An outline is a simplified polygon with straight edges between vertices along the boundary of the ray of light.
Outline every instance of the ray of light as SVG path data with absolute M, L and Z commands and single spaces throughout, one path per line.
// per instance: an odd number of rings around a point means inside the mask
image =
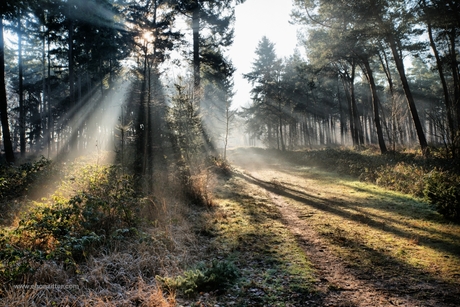
M 69 113 L 71 118 L 61 118 L 56 127 L 65 125 L 70 128 L 66 131 L 61 133 L 69 134 L 64 138 L 59 138 L 63 143 L 58 145 L 58 151 L 53 154 L 50 158 L 64 160 L 71 160 L 82 155 L 89 155 L 98 154 L 102 151 L 115 152 L 115 132 L 116 128 L 119 123 L 122 107 L 125 101 L 126 95 L 131 83 L 123 78 L 120 78 L 113 84 L 112 89 L 105 91 L 103 96 L 98 89 L 92 91 L 90 96 L 85 101 L 80 104 L 75 106 Z

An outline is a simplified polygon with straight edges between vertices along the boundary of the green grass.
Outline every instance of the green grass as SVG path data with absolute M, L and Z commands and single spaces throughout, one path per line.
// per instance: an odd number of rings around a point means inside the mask
M 315 280 L 314 271 L 293 234 L 283 224 L 277 208 L 259 190 L 249 186 L 242 179 L 234 177 L 228 180 L 225 185 L 215 193 L 215 209 L 206 216 L 206 221 L 202 228 L 213 234 L 213 248 L 223 257 L 228 254 L 240 269 L 240 278 L 236 287 L 228 291 L 237 306 L 251 306 L 251 304 L 260 304 L 266 306 L 285 306 L 290 303 L 295 304 L 310 296 L 314 290 L 313 284 Z
M 358 180 L 359 173 L 342 172 L 346 165 L 338 172 L 330 171 L 335 162 L 329 159 L 340 157 L 338 153 L 328 152 L 321 156 L 321 152 L 304 154 L 304 152 L 282 154 L 261 149 L 254 151 L 248 150 L 245 156 L 240 149 L 240 157 L 250 157 L 240 163 L 246 169 L 248 161 L 257 161 L 258 165 L 253 171 L 256 177 L 246 176 L 246 185 L 254 184 L 275 194 L 294 211 L 311 228 L 322 237 L 327 247 L 360 277 L 366 280 L 374 279 L 388 287 L 398 285 L 411 289 L 426 284 L 431 290 L 423 292 L 413 290 L 419 295 L 438 295 L 438 299 L 445 300 L 439 296 L 448 295 L 445 299 L 447 303 L 458 295 L 460 271 L 460 225 L 451 222 L 435 211 L 433 207 L 420 198 Z M 357 159 L 352 169 L 364 169 Z M 310 157 L 323 161 L 315 165 Z M 372 160 L 369 155 L 367 161 Z
M 392 259 L 392 263 L 398 263 L 407 267 L 407 270 L 419 270 L 445 282 L 457 282 L 460 271 L 460 226 L 446 221 L 432 210 L 430 206 L 412 197 L 396 192 L 388 192 L 377 186 L 356 181 L 346 181 L 341 178 L 336 178 L 336 183 L 323 193 L 333 197 L 324 196 L 323 200 L 308 200 L 304 202 L 284 197 L 303 215 L 309 215 L 308 222 L 313 227 L 327 239 L 339 255 L 353 263 L 366 264 L 371 269 L 374 258 Z M 339 190 L 341 195 L 334 198 L 335 190 Z M 389 265 L 386 270 L 394 270 Z

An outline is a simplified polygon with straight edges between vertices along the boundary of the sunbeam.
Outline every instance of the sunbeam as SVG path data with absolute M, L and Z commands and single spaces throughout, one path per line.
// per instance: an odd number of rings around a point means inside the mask
M 255 0 L 0 0 L 0 296 L 1 306 L 306 306 L 422 306 L 457 307 L 460 290 L 460 80 L 459 71 L 460 1 L 444 0 L 412 1 Z
M 65 138 L 63 144 L 59 144 L 58 149 L 51 158 L 57 158 L 61 160 L 71 160 L 82 155 L 92 155 L 101 153 L 102 151 L 115 152 L 116 131 L 117 127 L 120 123 L 121 112 L 131 85 L 130 81 L 123 77 L 119 77 L 113 84 L 110 89 L 101 94 L 101 91 L 97 89 L 93 90 L 89 96 L 80 105 L 76 105 L 69 114 L 69 118 L 63 118 L 60 120 L 61 124 L 68 121 L 67 125 L 70 127 L 69 135 Z M 110 163 L 114 161 L 106 161 Z

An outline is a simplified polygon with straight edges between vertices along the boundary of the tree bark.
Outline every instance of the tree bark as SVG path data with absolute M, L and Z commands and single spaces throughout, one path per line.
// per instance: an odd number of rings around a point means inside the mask
M 346 80 L 348 84 L 348 90 L 346 87 L 345 89 L 348 93 L 347 97 L 349 104 L 350 130 L 351 130 L 353 145 L 356 146 L 362 145 L 364 142 L 362 126 L 359 117 L 356 101 L 355 93 L 354 84 L 356 65 L 353 60 L 351 64 L 351 76 L 345 76 Z
M 346 126 L 345 119 L 345 115 L 343 114 L 343 110 L 342 103 L 340 98 L 340 94 L 339 81 L 340 80 L 337 80 L 337 96 L 338 104 L 340 119 L 340 141 L 341 145 L 344 145 L 345 137 L 345 128 L 346 130 L 345 124 Z M 339 75 L 338 78 L 339 79 L 340 77 Z
M 22 43 L 22 36 L 21 17 L 21 13 L 19 9 L 18 16 L 18 27 L 17 31 L 18 35 L 18 77 L 19 111 L 19 119 L 20 141 L 20 151 L 21 155 L 24 155 L 26 150 L 26 127 L 25 114 L 24 97 L 23 74 L 23 66 Z
M 74 46 L 73 45 L 73 39 L 74 25 L 72 19 L 70 22 L 68 32 L 69 30 L 68 41 L 68 54 L 69 76 L 69 89 L 70 107 L 74 107 L 75 103 L 75 76 L 74 69 L 73 50 Z
M 396 102 L 394 88 L 392 75 L 389 67 L 389 63 L 386 52 L 387 51 L 383 50 L 383 58 L 381 52 L 378 53 L 382 68 L 387 78 L 390 93 L 391 97 L 391 107 L 392 105 L 391 114 L 391 125 L 392 133 L 387 131 L 388 136 L 392 145 L 392 150 L 395 151 L 396 149 L 397 133 L 395 113 L 395 104 Z M 387 129 L 388 131 L 388 127 L 386 124 Z
M 350 81 L 348 76 L 343 75 L 342 78 L 342 82 L 344 89 L 346 98 L 348 105 L 349 128 L 351 133 L 352 141 L 354 146 L 357 145 L 357 141 L 356 132 L 354 124 L 351 97 L 349 85 Z
M 446 108 L 447 117 L 448 125 L 450 132 L 450 141 L 453 142 L 454 140 L 454 124 L 453 117 L 454 111 L 450 100 L 448 86 L 445 78 L 441 59 L 434 40 L 432 30 L 432 26 L 430 21 L 427 22 L 427 27 L 430 44 L 430 46 L 432 49 L 435 57 L 439 75 L 443 91 Z
M 0 12 L 0 81 L 0 115 L 2 127 L 3 142 L 5 153 L 5 157 L 7 162 L 12 163 L 15 161 L 10 132 L 9 127 L 7 109 L 7 100 L 6 91 L 4 61 L 4 48 L 3 25 L 3 17 Z
M 282 122 L 282 108 L 280 98 L 278 98 L 278 109 L 279 127 L 279 135 L 282 152 L 286 150 L 285 145 L 284 138 L 283 140 Z
M 48 61 L 47 66 L 47 117 L 47 140 L 48 158 L 50 157 L 51 149 L 51 142 L 54 136 L 53 122 L 52 117 L 51 96 L 51 63 L 50 42 L 50 38 L 48 34 L 47 47 L 47 57 Z
M 47 132 L 45 118 L 46 120 L 46 101 L 47 97 L 46 84 L 47 86 L 46 77 L 46 37 L 45 33 L 43 33 L 43 37 L 42 60 L 42 65 L 43 63 L 42 70 L 42 101 L 41 116 L 40 114 L 41 120 L 41 129 L 44 133 L 45 137 L 47 135 L 46 130 Z
M 356 140 L 358 145 L 363 145 L 364 143 L 364 138 L 362 125 L 360 119 L 359 112 L 356 103 L 356 98 L 354 84 L 356 65 L 353 60 L 352 67 L 352 72 L 350 88 L 352 113 L 354 124 L 355 134 Z
M 454 93 L 453 98 L 453 106 L 456 112 L 456 119 L 455 121 L 457 126 L 456 129 L 459 129 L 458 125 L 460 124 L 460 84 L 459 71 L 457 57 L 457 53 L 458 51 L 456 46 L 456 42 L 457 36 L 455 27 L 452 27 L 451 32 L 449 35 L 450 47 L 450 64 L 452 72 Z
M 366 71 L 366 75 L 369 82 L 372 95 L 372 100 L 374 115 L 374 120 L 377 131 L 378 141 L 380 150 L 382 154 L 386 153 L 387 151 L 383 135 L 380 118 L 379 104 L 379 100 L 375 83 L 372 70 L 371 69 L 370 64 L 367 58 L 364 58 L 363 61 Z
M 393 56 L 400 78 L 409 108 L 416 130 L 417 135 L 421 149 L 423 154 L 426 155 L 428 147 L 426 139 L 419 117 L 416 107 L 414 99 L 411 91 L 409 85 L 405 72 L 404 64 L 398 52 L 395 39 L 393 34 L 389 34 L 388 38 L 390 46 Z
M 200 7 L 197 1 L 196 6 L 193 11 L 192 19 L 193 41 L 193 57 L 194 79 L 194 83 L 195 91 L 198 91 L 201 83 L 200 70 L 201 65 L 200 60 L 199 50 L 200 38 Z

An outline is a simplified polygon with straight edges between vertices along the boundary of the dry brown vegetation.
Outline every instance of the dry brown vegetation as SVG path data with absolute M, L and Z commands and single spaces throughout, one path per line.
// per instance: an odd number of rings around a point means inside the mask
M 322 156 L 324 165 L 311 165 L 322 157 L 303 152 L 283 154 L 259 149 L 238 149 L 228 153 L 234 167 L 218 159 L 194 172 L 190 186 L 201 198 L 199 207 L 182 196 L 180 179 L 160 173 L 153 177 L 152 193 L 136 199 L 138 221 L 136 235 L 121 236 L 95 249 L 82 261 L 71 267 L 58 259 L 31 263 L 34 270 L 22 276 L 22 280 L 8 283 L 1 294 L 1 306 L 383 306 L 455 306 L 460 294 L 458 280 L 460 269 L 460 226 L 446 220 L 423 201 L 408 195 L 386 190 L 342 173 L 332 172 L 330 164 Z M 52 197 L 42 201 L 71 198 L 69 191 L 78 191 L 93 177 L 85 166 L 86 161 L 66 166 L 65 179 Z M 40 288 L 19 288 L 23 285 L 35 285 Z M 77 174 L 82 170 L 86 175 L 81 177 Z M 358 163 L 349 169 L 361 168 Z
M 117 238 L 109 241 L 92 251 L 83 261 L 70 266 L 59 258 L 48 257 L 39 261 L 32 258 L 22 264 L 27 264 L 29 268 L 13 279 L 4 279 L 0 300 L 2 306 L 175 306 L 175 292 L 165 293 L 158 285 L 157 276 L 168 276 L 179 275 L 187 264 L 195 262 L 197 242 L 188 217 L 195 214 L 188 204 L 177 192 L 179 188 L 173 180 L 166 181 L 159 173 L 154 185 L 154 190 L 151 195 L 140 198 L 126 199 L 135 202 L 138 218 L 137 235 Z M 26 206 L 31 209 L 52 206 L 58 202 L 63 203 L 70 200 L 79 191 L 84 190 L 96 197 L 101 190 L 110 193 L 109 185 L 115 183 L 109 182 L 105 185 L 107 172 L 105 166 L 95 166 L 92 160 L 81 159 L 74 162 L 61 165 L 62 180 L 53 193 L 38 201 L 29 200 Z M 26 215 L 13 218 L 10 226 L 4 225 L 2 233 L 6 235 L 17 228 Z M 4 262 L 0 268 L 4 277 L 10 267 L 4 266 L 8 262 Z M 28 244 L 33 250 L 38 248 L 33 241 Z M 6 243 L 13 244 L 11 236 Z M 49 244 L 56 239 L 50 238 Z M 28 199 L 21 197 L 22 202 Z

